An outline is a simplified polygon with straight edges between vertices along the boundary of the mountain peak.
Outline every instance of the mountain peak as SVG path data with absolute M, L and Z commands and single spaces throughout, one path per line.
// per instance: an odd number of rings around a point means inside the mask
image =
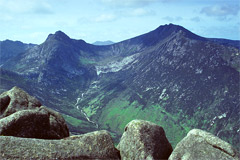
M 63 32 L 59 30 L 60 31 L 56 31 L 55 34 L 49 34 L 48 38 L 46 39 L 48 40 L 52 40 L 55 39 L 53 40 L 64 41 L 69 41 L 70 39 L 70 37 Z
M 159 34 L 168 36 L 175 32 L 176 33 L 180 31 L 187 33 L 189 32 L 190 34 L 190 31 L 189 31 L 183 27 L 181 26 L 170 23 L 171 24 L 162 25 L 158 27 L 158 28 L 153 31 L 156 32 Z
M 162 29 L 167 29 L 173 31 L 186 30 L 188 30 L 183 27 L 182 26 L 170 23 L 169 24 L 161 25 L 155 30 Z
M 189 38 L 192 39 L 200 40 L 204 40 L 206 39 L 195 34 L 183 27 L 179 25 L 177 25 L 170 23 L 171 24 L 162 25 L 158 27 L 158 28 L 153 31 L 154 33 L 154 34 L 158 35 L 162 38 L 164 38 L 172 34 L 174 34 L 178 32 L 181 32 L 184 36 Z

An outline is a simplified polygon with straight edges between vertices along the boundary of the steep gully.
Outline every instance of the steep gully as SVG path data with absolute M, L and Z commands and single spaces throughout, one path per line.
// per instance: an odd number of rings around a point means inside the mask
M 74 106 L 79 110 L 80 110 L 83 115 L 84 115 L 88 122 L 89 122 L 95 125 L 97 129 L 99 128 L 98 124 L 95 122 L 91 120 L 90 119 L 85 112 L 81 109 L 80 109 L 78 104 L 80 100 L 81 101 L 83 99 L 84 93 L 82 93 L 81 97 L 77 98 L 77 102 L 76 103 Z

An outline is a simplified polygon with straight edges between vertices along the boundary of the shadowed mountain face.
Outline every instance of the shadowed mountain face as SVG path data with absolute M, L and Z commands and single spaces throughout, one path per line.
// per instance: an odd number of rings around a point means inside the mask
M 32 47 L 36 45 L 32 44 L 25 44 L 19 41 L 16 41 L 7 40 L 3 41 L 0 41 L 0 65 L 1 65 L 8 60 L 14 57 Z
M 171 24 L 162 26 L 153 31 L 137 37 L 107 46 L 97 46 L 89 44 L 81 40 L 75 40 L 70 38 L 61 31 L 49 35 L 46 41 L 12 58 L 2 65 L 1 73 L 1 90 L 9 89 L 14 85 L 18 85 L 35 96 L 47 105 L 62 113 L 70 126 L 70 131 L 83 133 L 89 131 L 100 129 L 106 129 L 110 131 L 117 141 L 122 133 L 126 124 L 133 119 L 142 119 L 154 122 L 163 127 L 170 142 L 174 145 L 183 138 L 190 129 L 197 128 L 209 131 L 236 146 L 240 145 L 239 136 L 240 131 L 239 124 L 240 108 L 239 84 L 240 58 L 239 41 L 203 38 L 179 26 Z

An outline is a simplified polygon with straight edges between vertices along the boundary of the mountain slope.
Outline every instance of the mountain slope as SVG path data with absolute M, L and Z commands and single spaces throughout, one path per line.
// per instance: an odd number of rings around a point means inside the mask
M 19 41 L 16 41 L 7 40 L 3 41 L 0 41 L 0 65 L 4 64 L 6 61 L 14 57 L 32 47 L 36 45 L 32 44 L 26 44 Z
M 200 128 L 211 132 L 224 139 L 234 145 L 239 146 L 240 121 L 239 116 L 240 101 L 239 91 L 240 51 L 236 45 L 238 41 L 227 40 L 223 43 L 220 39 L 210 39 L 199 36 L 178 25 L 171 24 L 158 27 L 153 31 L 115 44 L 104 46 L 97 46 L 88 44 L 82 40 L 75 40 L 70 38 L 61 31 L 49 35 L 45 42 L 13 58 L 3 65 L 3 68 L 19 74 L 34 83 L 34 88 L 41 91 L 35 95 L 41 100 L 51 107 L 65 114 L 65 118 L 72 126 L 72 132 L 81 132 L 99 129 L 106 129 L 111 131 L 116 141 L 122 133 L 126 124 L 133 119 L 145 119 L 156 123 L 164 127 L 168 138 L 173 145 L 183 138 L 188 131 L 193 128 Z M 83 130 L 77 129 L 84 123 Z
M 114 71 L 114 67 L 118 66 L 122 63 L 116 62 L 112 62 L 106 65 L 98 81 L 94 82 L 93 87 L 84 93 L 85 99 L 78 105 L 83 106 L 83 110 L 95 121 L 99 123 L 103 128 L 115 131 L 119 134 L 123 131 L 124 127 L 130 120 L 138 118 L 154 121 L 165 128 L 171 142 L 175 144 L 174 140 L 179 140 L 190 128 L 199 128 L 206 129 L 228 140 L 235 145 L 239 143 L 238 137 L 239 133 L 239 90 L 239 56 L 239 50 L 233 47 L 216 44 L 203 38 L 191 35 L 179 29 L 175 34 L 168 36 L 157 43 L 153 37 L 153 42 L 147 41 L 154 45 L 133 56 L 131 62 L 125 66 L 123 65 L 121 70 Z M 176 138 L 173 133 L 178 133 Z M 144 38 L 139 41 L 144 42 Z

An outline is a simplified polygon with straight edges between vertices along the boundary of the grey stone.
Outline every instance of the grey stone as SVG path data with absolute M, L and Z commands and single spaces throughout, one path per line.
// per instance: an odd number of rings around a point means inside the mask
M 120 150 L 120 154 L 122 159 L 125 160 L 129 159 L 133 160 L 152 159 L 167 159 L 170 155 L 172 151 L 172 147 L 170 143 L 168 141 L 165 135 L 163 128 L 153 123 L 147 121 L 139 120 L 133 120 L 126 125 L 125 130 L 122 136 L 119 144 L 117 148 Z
M 239 153 L 228 143 L 213 135 L 212 134 L 202 130 L 198 129 L 192 129 L 183 140 L 179 142 L 169 158 L 169 160 L 180 160 L 178 159 L 185 160 L 191 160 L 195 159 L 202 160 L 212 159 L 213 160 L 217 159 L 226 160 L 239 160 Z
M 21 89 L 17 87 L 14 87 L 10 90 L 5 92 L 0 95 L 0 112 L 1 110 L 0 118 L 3 118 L 12 114 L 18 111 L 22 110 L 31 109 L 35 109 L 41 107 L 41 103 L 35 98 L 31 96 L 27 93 Z
M 35 139 L 23 138 L 7 136 L 0 136 L 0 159 L 120 159 L 120 155 L 118 150 L 114 146 L 114 144 L 110 135 L 107 131 L 97 131 L 82 135 L 74 136 L 59 140 L 51 140 Z
M 0 135 L 9 136 L 23 137 L 30 138 L 53 139 L 60 139 L 69 136 L 69 130 L 62 116 L 57 112 L 40 105 L 42 104 L 38 100 L 19 88 L 15 87 L 10 90 L 1 94 L 0 97 Z

